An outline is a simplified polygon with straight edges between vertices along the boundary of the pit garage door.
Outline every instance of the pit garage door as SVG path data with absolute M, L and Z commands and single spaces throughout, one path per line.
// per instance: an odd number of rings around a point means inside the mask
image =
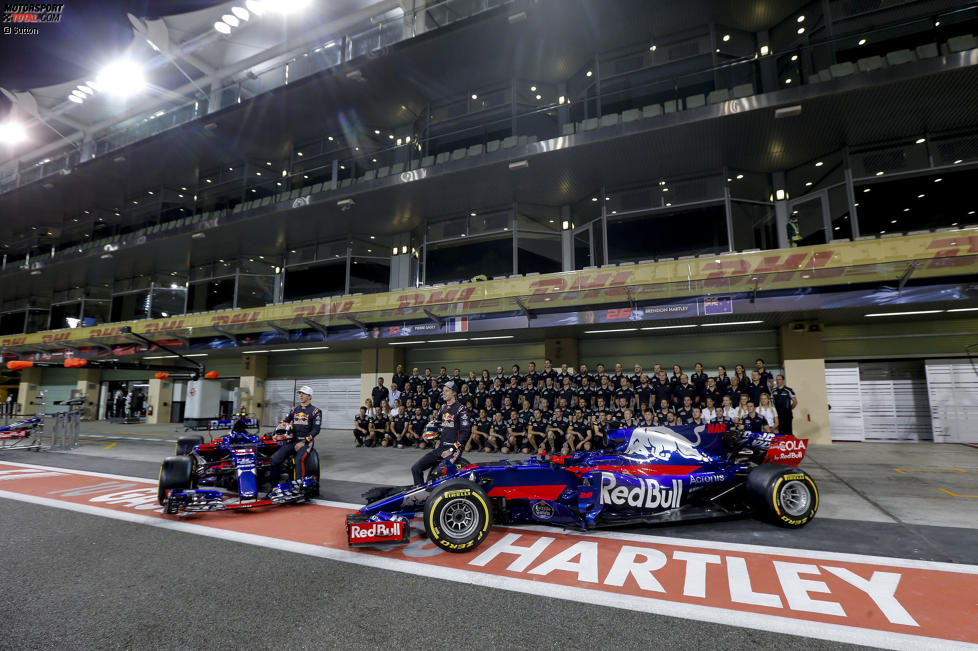
M 850 441 L 931 440 L 933 436 L 926 375 L 923 362 L 910 361 L 906 362 L 862 362 L 830 363 L 826 365 L 827 396 L 830 407 L 830 424 L 833 440 Z
M 934 438 L 935 442 L 961 443 L 978 443 L 978 373 L 971 360 L 926 360 L 926 373 Z
M 324 427 L 331 429 L 349 429 L 360 404 L 361 381 L 359 377 L 334 378 L 277 379 L 267 380 L 265 384 L 265 395 L 264 422 L 268 425 L 274 424 L 287 414 L 295 403 L 295 393 L 298 387 L 308 385 L 314 391 L 313 404 L 324 411 Z

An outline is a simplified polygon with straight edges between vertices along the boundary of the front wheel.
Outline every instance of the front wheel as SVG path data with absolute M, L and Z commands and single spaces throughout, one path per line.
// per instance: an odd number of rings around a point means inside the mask
M 803 526 L 813 518 L 817 510 L 819 500 L 817 488 L 812 477 L 798 468 L 777 464 L 764 464 L 754 469 L 747 477 L 746 489 L 753 502 L 752 506 L 755 513 L 784 527 L 795 528 Z
M 173 456 L 165 458 L 160 469 L 158 485 L 158 501 L 161 506 L 165 506 L 167 501 L 167 491 L 173 489 L 189 489 L 194 487 L 193 466 L 191 457 L 185 456 Z
M 488 535 L 493 521 L 493 512 L 486 494 L 483 489 L 476 484 L 466 480 L 459 479 L 448 481 L 437 487 L 426 501 L 424 512 L 424 522 L 429 539 L 438 546 L 447 551 L 456 553 L 471 551 L 480 545 Z

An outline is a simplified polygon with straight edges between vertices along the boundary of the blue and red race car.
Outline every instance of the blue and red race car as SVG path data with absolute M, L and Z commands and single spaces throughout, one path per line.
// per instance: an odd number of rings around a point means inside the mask
M 397 489 L 375 489 L 365 494 L 370 503 L 347 517 L 348 542 L 351 546 L 408 541 L 408 521 L 421 511 L 428 537 L 441 548 L 454 552 L 472 551 L 486 538 L 493 523 L 542 523 L 583 530 L 635 523 L 658 523 L 752 514 L 787 527 L 801 527 L 811 520 L 817 511 L 819 496 L 814 480 L 797 466 L 805 454 L 808 440 L 786 435 L 728 430 L 725 424 L 667 427 L 637 427 L 610 432 L 605 450 L 529 459 L 522 462 L 499 461 L 467 465 L 420 486 Z
M 281 476 L 273 477 L 271 458 L 281 445 L 293 443 L 284 435 L 250 435 L 244 423 L 238 419 L 228 435 L 204 443 L 202 436 L 180 437 L 174 455 L 163 460 L 159 476 L 158 499 L 166 514 L 242 509 L 301 501 L 318 496 L 320 475 L 319 458 L 315 449 L 309 450 L 298 469 L 290 456 L 282 469 L 289 476 L 285 482 Z

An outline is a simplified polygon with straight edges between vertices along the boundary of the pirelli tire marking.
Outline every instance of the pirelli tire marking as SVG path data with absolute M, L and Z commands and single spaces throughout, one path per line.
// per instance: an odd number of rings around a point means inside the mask
M 459 488 L 451 487 L 430 499 L 425 510 L 425 525 L 430 539 L 438 546 L 450 552 L 464 552 L 475 548 L 484 541 L 490 532 L 492 521 L 492 511 L 482 491 L 463 487 Z M 454 537 L 440 525 L 442 512 L 460 500 L 468 503 L 477 521 L 471 531 L 467 527 L 462 538 Z
M 809 521 L 814 515 L 818 508 L 818 492 L 813 480 L 806 473 L 799 472 L 782 475 L 778 478 L 771 493 L 772 504 L 775 515 L 783 524 L 793 527 L 800 527 Z M 783 485 L 791 482 L 800 482 L 806 486 L 810 492 L 811 501 L 804 513 L 794 517 L 783 509 L 781 501 Z

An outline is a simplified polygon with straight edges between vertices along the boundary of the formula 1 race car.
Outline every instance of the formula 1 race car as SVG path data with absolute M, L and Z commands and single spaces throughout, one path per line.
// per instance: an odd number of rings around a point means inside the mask
M 240 420 L 235 422 L 229 434 L 205 444 L 202 436 L 186 436 L 178 439 L 174 456 L 164 458 L 159 475 L 158 500 L 165 514 L 241 509 L 306 500 L 319 494 L 320 466 L 316 449 L 309 450 L 299 469 L 291 455 L 281 468 L 288 478 L 271 476 L 271 458 L 281 445 L 290 444 L 284 430 L 278 430 L 275 435 L 255 435 L 247 433 L 245 425 Z
M 408 541 L 408 521 L 421 511 L 427 535 L 437 546 L 452 552 L 472 551 L 486 538 L 493 523 L 528 523 L 549 524 L 582 530 L 638 523 L 669 523 L 685 520 L 752 515 L 789 527 L 801 527 L 812 519 L 818 507 L 818 492 L 812 477 L 796 467 L 805 455 L 807 439 L 746 431 L 728 431 L 725 424 L 667 427 L 636 427 L 610 432 L 605 450 L 529 459 L 518 464 L 507 460 L 467 465 L 420 486 L 399 489 L 373 489 L 364 494 L 369 503 L 347 518 L 348 542 L 351 546 Z

